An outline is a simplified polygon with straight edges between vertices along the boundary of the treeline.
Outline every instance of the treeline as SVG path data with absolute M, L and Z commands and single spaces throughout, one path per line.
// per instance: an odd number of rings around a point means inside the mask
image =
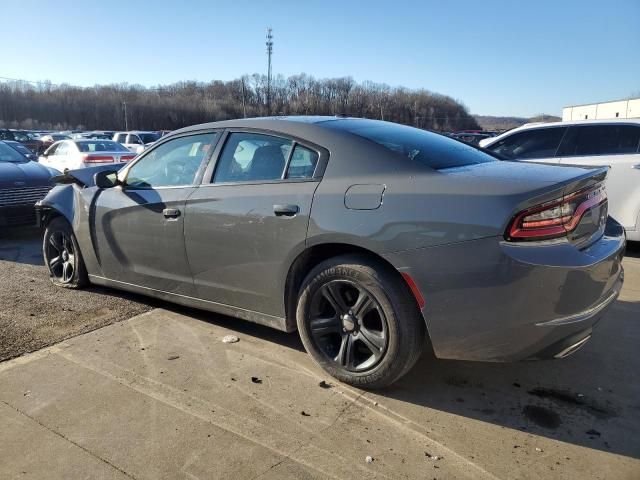
M 0 128 L 108 130 L 141 129 L 147 130 L 174 129 L 193 124 L 227 119 L 270 115 L 333 115 L 340 114 L 386 120 L 441 131 L 478 128 L 478 124 L 464 106 L 449 97 L 424 90 L 414 90 L 369 82 L 357 83 L 352 78 L 318 79 L 305 74 L 273 78 L 269 92 L 265 75 L 254 74 L 230 81 L 215 80 L 208 83 L 189 81 L 151 88 L 125 84 L 85 87 L 44 83 L 8 82 L 0 83 Z

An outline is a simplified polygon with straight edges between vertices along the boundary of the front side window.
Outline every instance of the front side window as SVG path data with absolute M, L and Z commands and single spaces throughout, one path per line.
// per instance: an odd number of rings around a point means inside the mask
M 578 156 L 626 154 L 637 153 L 640 141 L 640 127 L 629 125 L 590 125 L 588 126 L 581 126 L 571 127 L 560 147 L 558 154 L 560 156 Z
M 505 138 L 486 148 L 509 160 L 551 158 L 555 156 L 561 141 L 566 131 L 566 127 L 553 127 L 551 128 L 544 128 L 527 130 L 516 133 Z
M 287 159 L 292 145 L 292 140 L 267 135 L 252 133 L 239 133 L 231 133 L 228 138 L 218 161 L 213 181 L 214 183 L 277 180 L 282 178 Z
M 128 172 L 125 185 L 140 188 L 148 188 L 191 185 L 194 181 L 199 168 L 203 160 L 211 150 L 217 137 L 217 133 L 207 133 L 173 139 L 151 150 L 132 166 Z
M 141 140 L 139 139 L 137 135 L 130 134 L 128 137 L 127 142 L 125 143 L 132 144 L 142 144 Z
M 60 145 L 61 144 L 57 143 L 55 144 L 54 144 L 47 149 L 46 154 L 48 156 L 56 155 L 57 150 Z

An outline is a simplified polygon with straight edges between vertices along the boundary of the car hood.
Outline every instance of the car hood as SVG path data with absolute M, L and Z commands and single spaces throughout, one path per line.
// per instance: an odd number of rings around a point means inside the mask
M 97 166 L 65 171 L 66 172 L 53 178 L 54 183 L 65 184 L 75 184 L 81 187 L 91 187 L 95 185 L 94 179 L 94 175 L 99 172 L 113 170 L 118 171 L 129 163 L 112 163 Z
M 34 186 L 49 185 L 51 177 L 57 173 L 56 171 L 38 163 L 33 161 L 26 162 L 0 162 L 0 188 L 14 188 L 24 186 Z

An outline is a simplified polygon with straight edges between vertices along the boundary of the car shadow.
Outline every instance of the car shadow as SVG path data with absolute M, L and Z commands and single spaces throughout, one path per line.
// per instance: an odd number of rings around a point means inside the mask
M 640 302 L 617 301 L 595 332 L 592 340 L 581 350 L 566 359 L 504 364 L 456 361 L 436 359 L 431 351 L 426 353 L 408 375 L 386 390 L 377 393 L 383 397 L 445 412 L 581 446 L 640 459 L 640 437 L 632 432 L 640 432 L 640 387 L 637 382 L 630 380 L 640 368 L 640 357 L 637 346 L 640 335 Z
M 6 227 L 0 228 L 0 260 L 31 265 L 44 265 L 42 257 L 42 230 L 34 226 L 26 227 Z
M 640 368 L 637 344 L 640 339 L 640 324 L 633 319 L 640 318 L 640 302 L 618 301 L 609 312 L 589 343 L 581 350 L 566 359 L 515 363 L 486 363 L 436 359 L 429 347 L 409 374 L 390 387 L 369 393 L 386 401 L 390 409 L 402 408 L 402 415 L 419 419 L 424 417 L 423 407 L 584 447 L 640 459 L 640 438 L 632 432 L 640 431 L 640 385 L 629 380 Z M 289 334 L 233 318 L 165 303 L 163 308 L 247 335 L 303 352 L 304 348 L 297 334 Z
M 626 257 L 639 258 L 640 258 L 640 242 L 628 242 L 625 254 Z

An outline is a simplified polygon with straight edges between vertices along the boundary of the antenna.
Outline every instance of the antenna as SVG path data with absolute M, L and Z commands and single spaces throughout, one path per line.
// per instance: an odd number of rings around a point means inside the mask
M 271 60 L 273 49 L 273 42 L 272 27 L 267 28 L 266 41 L 268 60 L 267 83 L 267 114 L 270 115 L 271 113 L 271 87 L 272 65 Z

